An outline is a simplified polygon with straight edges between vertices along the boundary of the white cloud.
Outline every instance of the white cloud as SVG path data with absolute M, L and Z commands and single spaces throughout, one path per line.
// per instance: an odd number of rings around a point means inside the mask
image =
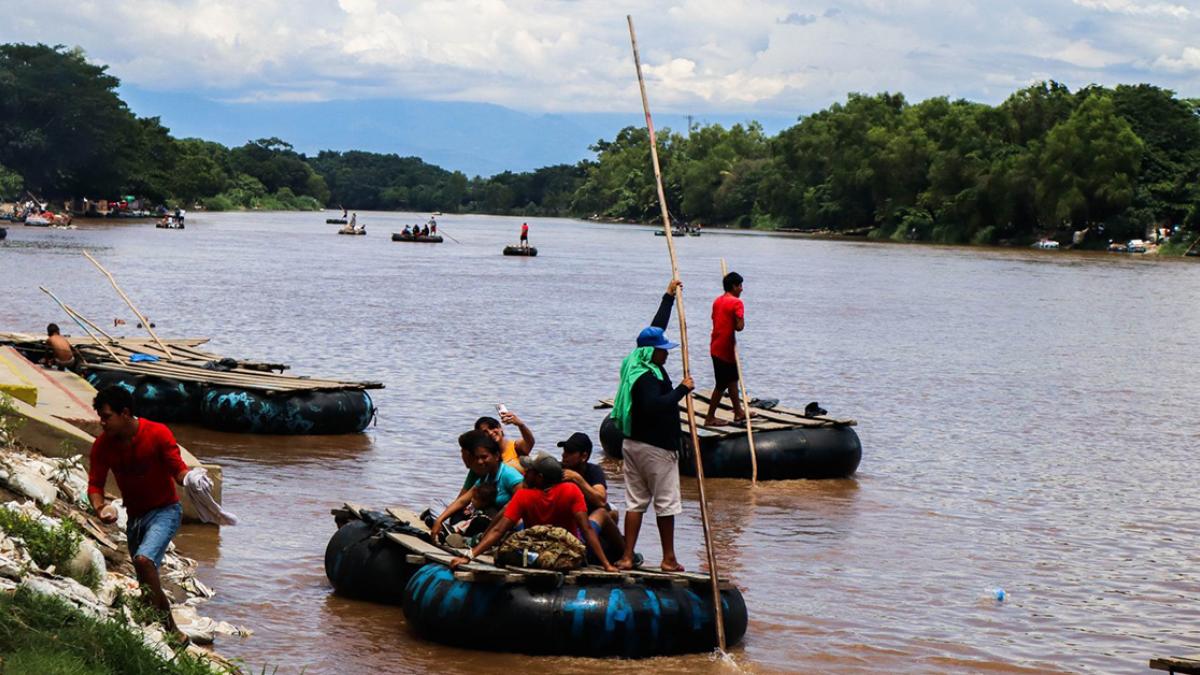
M 1200 71 L 1200 48 L 1192 47 L 1185 47 L 1179 57 L 1172 57 L 1164 55 L 1158 57 L 1154 62 L 1155 67 L 1171 72 Z
M 628 0 L 456 0 L 114 0 L 104 3 L 73 0 L 44 0 L 0 22 L 0 41 L 20 41 L 54 27 L 52 41 L 81 46 L 126 83 L 147 89 L 196 91 L 219 99 L 244 101 L 295 101 L 380 97 L 486 101 L 528 110 L 567 111 L 635 110 L 639 106 L 624 16 L 633 11 L 652 102 L 659 111 L 791 113 L 823 107 L 853 91 L 902 91 L 912 100 L 942 94 L 990 99 L 1042 73 L 1074 85 L 1146 80 L 1192 94 L 1200 93 L 1200 55 L 1193 36 L 1200 32 L 1200 11 L 1170 1 L 1090 0 L 1050 3 L 1039 0 L 751 0 L 676 0 L 654 7 Z M 151 39 L 112 38 L 121 26 L 144 26 Z
M 1089 9 L 1095 9 L 1115 13 L 1130 15 L 1163 16 L 1178 18 L 1185 18 L 1195 15 L 1194 11 L 1180 4 L 1153 1 L 1149 2 L 1141 2 L 1137 0 L 1072 0 L 1077 5 Z

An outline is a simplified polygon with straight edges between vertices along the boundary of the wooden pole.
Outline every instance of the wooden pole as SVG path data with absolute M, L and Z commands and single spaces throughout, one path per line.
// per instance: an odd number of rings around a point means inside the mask
M 170 350 L 159 338 L 151 327 L 149 322 L 139 311 L 128 297 L 119 286 L 110 272 L 85 250 L 84 254 L 108 279 L 113 287 L 137 317 L 153 339 L 164 352 L 169 361 L 173 356 Z
M 1186 257 L 1196 246 L 1200 241 L 1200 237 L 1197 237 L 1185 252 L 1183 257 Z
M 757 456 L 750 415 L 749 399 L 744 382 L 744 377 L 740 359 L 740 353 L 735 342 L 734 347 L 735 363 L 738 373 L 738 383 L 742 400 L 747 436 L 750 452 L 752 472 L 752 486 L 757 484 Z M 723 279 L 728 273 L 725 259 L 721 257 L 721 270 Z M 710 401 L 710 407 L 717 403 Z M 714 414 L 710 412 L 710 417 Z
M 120 362 L 120 360 L 110 347 L 99 339 L 88 327 L 81 322 L 67 306 L 50 291 L 44 287 L 40 286 L 38 288 L 51 297 L 89 336 L 102 348 L 107 352 L 114 361 Z
M 718 648 L 723 652 L 727 649 L 718 576 L 718 569 L 712 543 L 705 488 L 701 451 L 698 437 L 693 398 L 690 393 L 685 398 L 688 423 L 697 477 L 702 527 L 709 570 L 714 608 Z M 663 223 L 671 263 L 672 279 L 679 280 L 678 265 L 672 237 L 670 218 L 664 191 L 657 149 L 655 132 L 648 101 L 632 17 L 627 14 L 627 20 L 639 86 L 649 137 L 652 162 Z M 676 301 L 680 323 L 682 370 L 685 378 L 690 376 L 688 339 L 682 289 L 676 288 Z
M 83 321 L 106 338 L 111 342 L 116 342 L 116 339 L 110 334 L 96 324 L 85 317 L 80 313 L 70 306 L 64 303 L 62 306 L 72 317 Z

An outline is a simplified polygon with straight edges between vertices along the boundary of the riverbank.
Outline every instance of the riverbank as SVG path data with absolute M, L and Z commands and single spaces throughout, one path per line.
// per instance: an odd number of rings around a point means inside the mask
M 118 501 L 119 520 L 108 526 L 91 516 L 87 507 L 87 475 L 80 456 L 50 459 L 21 445 L 16 439 L 23 420 L 6 394 L 0 394 L 0 655 L 6 672 L 113 672 L 226 673 L 238 670 L 221 656 L 197 645 L 212 645 L 217 635 L 248 636 L 251 631 L 198 615 L 197 607 L 215 594 L 196 578 L 197 562 L 183 556 L 171 545 L 161 567 L 164 589 L 173 600 L 173 618 L 192 643 L 188 646 L 172 640 L 154 610 L 144 602 L 125 542 L 125 512 Z

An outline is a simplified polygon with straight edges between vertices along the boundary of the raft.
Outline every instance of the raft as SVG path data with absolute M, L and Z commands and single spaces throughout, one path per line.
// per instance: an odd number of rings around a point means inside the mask
M 377 412 L 367 390 L 384 386 L 374 382 L 349 382 L 285 375 L 269 371 L 286 369 L 285 365 L 237 361 L 195 349 L 200 340 L 167 340 L 173 356 L 171 360 L 154 342 L 141 340 L 115 341 L 106 345 L 119 357 L 117 361 L 95 344 L 81 343 L 75 345 L 83 357 L 83 375 L 94 387 L 121 386 L 133 394 L 138 415 L 158 422 L 198 424 L 219 431 L 242 433 L 306 435 L 357 433 L 364 430 Z M 41 358 L 45 352 L 44 339 L 13 343 L 31 360 Z M 157 357 L 158 361 L 130 361 L 134 354 Z
M 352 229 L 339 229 L 336 234 L 343 235 L 366 235 L 365 226 L 364 228 Z
M 347 219 L 343 218 L 329 218 L 324 222 L 327 224 L 333 224 L 344 225 L 348 223 Z
M 402 233 L 392 233 L 391 237 L 392 241 L 416 243 L 442 243 L 444 238 L 440 235 L 424 235 L 416 237 L 409 235 L 405 235 Z
M 464 648 L 529 654 L 637 658 L 712 651 L 716 645 L 710 578 L 704 574 L 663 572 L 654 568 L 612 573 L 593 567 L 563 572 L 515 567 L 498 567 L 486 554 L 452 572 L 447 563 L 464 552 L 431 543 L 426 528 L 412 513 L 393 508 L 382 514 L 349 504 L 333 511 L 340 526 L 325 548 L 325 574 L 341 596 L 402 605 L 409 629 L 426 640 Z M 724 580 L 719 582 L 727 646 L 737 645 L 746 632 L 749 617 L 742 593 Z
M 759 480 L 820 479 L 848 478 L 856 472 L 862 457 L 862 443 L 853 428 L 857 421 L 820 416 L 805 417 L 802 413 L 776 406 L 770 408 L 751 406 Z M 705 478 L 751 478 L 752 472 L 749 444 L 744 425 L 697 429 Z M 600 425 L 599 436 L 605 453 L 615 459 L 621 459 L 623 434 L 607 415 Z M 696 474 L 685 410 L 681 402 L 681 424 L 683 440 L 679 461 L 680 473 L 688 477 Z M 708 396 L 693 393 L 697 423 L 701 423 L 708 408 Z M 722 408 L 725 419 L 733 415 L 727 403 Z M 611 401 L 601 401 L 600 408 L 611 408 Z
M 160 223 L 155 223 L 155 227 L 159 229 L 185 229 L 185 225 L 182 223 Z
M 525 247 L 510 245 L 504 248 L 503 255 L 508 256 L 521 256 L 534 257 L 539 253 L 536 247 Z

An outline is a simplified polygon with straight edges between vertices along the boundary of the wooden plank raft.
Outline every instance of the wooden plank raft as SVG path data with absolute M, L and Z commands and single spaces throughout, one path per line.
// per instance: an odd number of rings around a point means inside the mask
M 1186 675 L 1200 675 L 1200 655 L 1194 658 L 1174 657 L 1153 658 L 1148 662 L 1151 669 Z
M 642 583 L 684 586 L 690 585 L 708 587 L 710 575 L 687 572 L 665 572 L 657 568 L 641 568 L 627 571 L 607 572 L 597 565 L 564 572 L 515 566 L 496 566 L 493 556 L 485 554 L 479 556 L 473 561 L 459 567 L 455 572 L 455 578 L 461 580 L 511 584 L 558 585 L 564 584 L 575 585 L 593 583 L 621 583 L 627 585 Z M 406 561 L 413 565 L 428 562 L 448 566 L 453 558 L 467 555 L 468 550 L 433 544 L 411 534 L 392 532 L 386 535 L 387 539 L 408 550 Z M 385 510 L 389 515 L 410 526 L 423 531 L 429 530 L 415 512 L 401 507 L 390 507 Z M 347 502 L 341 509 L 334 509 L 330 512 L 338 518 L 350 517 L 359 518 L 365 507 Z M 722 589 L 732 588 L 732 583 L 722 576 L 718 581 Z
M 781 430 L 797 428 L 828 428 L 857 425 L 856 419 L 834 418 L 826 415 L 806 417 L 802 411 L 776 406 L 769 409 L 751 405 L 751 426 L 755 432 Z M 724 437 L 745 434 L 745 423 L 734 425 L 708 427 L 698 426 L 698 432 L 701 437 Z M 710 406 L 709 395 L 693 392 L 694 409 L 698 424 L 702 424 Z M 681 427 L 687 431 L 686 404 L 681 401 L 679 409 Z M 732 418 L 732 406 L 724 401 L 717 409 L 728 418 Z M 613 405 L 612 398 L 598 402 L 597 409 L 611 409 Z
M 208 338 L 197 338 L 165 341 L 172 351 L 173 358 L 168 359 L 166 353 L 156 344 L 149 340 L 121 338 L 105 342 L 116 355 L 119 361 L 114 361 L 107 351 L 94 343 L 77 341 L 76 347 L 83 356 L 89 369 L 124 372 L 231 387 L 276 392 L 384 388 L 381 382 L 356 382 L 287 375 L 271 371 L 288 369 L 287 365 L 237 360 L 237 366 L 227 371 L 212 370 L 202 366 L 223 359 L 220 355 L 196 349 L 194 345 L 206 343 Z M 44 338 L 16 333 L 0 333 L 0 342 L 43 347 Z M 129 359 L 138 353 L 158 357 L 160 361 L 132 363 Z

